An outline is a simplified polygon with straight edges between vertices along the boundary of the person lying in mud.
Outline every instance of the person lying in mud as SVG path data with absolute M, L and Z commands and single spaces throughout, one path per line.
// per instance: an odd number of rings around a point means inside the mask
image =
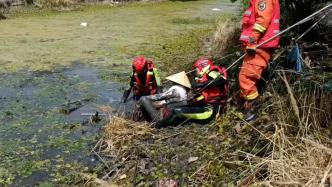
M 196 94 L 191 99 L 183 100 L 179 100 L 182 102 L 178 106 L 174 106 L 164 105 L 164 110 L 163 115 L 158 114 L 152 104 L 158 98 L 150 99 L 154 96 L 143 97 L 140 102 L 145 111 L 146 110 L 152 120 L 156 122 L 155 127 L 164 127 L 174 125 L 191 121 L 198 123 L 208 123 L 213 120 L 216 116 L 225 106 L 227 98 L 228 90 L 227 74 L 225 69 L 218 66 L 214 66 L 211 60 L 203 58 L 197 60 L 194 64 L 194 68 L 196 72 L 195 84 L 193 86 L 193 90 Z M 167 103 L 165 100 L 161 103 Z
M 128 89 L 124 91 L 123 96 L 121 100 L 121 102 L 125 103 L 130 95 L 131 91 L 133 91 L 133 100 L 138 101 L 142 96 L 153 95 L 161 92 L 161 86 L 159 74 L 152 61 L 147 59 L 143 56 L 139 56 L 134 59 L 132 63 L 133 71 L 132 75 L 130 79 L 130 85 Z
M 145 117 L 150 121 L 156 122 L 160 121 L 164 118 L 169 115 L 170 109 L 175 108 L 180 106 L 184 106 L 188 104 L 188 92 L 191 88 L 191 84 L 185 72 L 178 73 L 165 78 L 171 82 L 172 86 L 165 91 L 156 95 L 144 96 L 138 101 L 144 114 L 146 114 Z

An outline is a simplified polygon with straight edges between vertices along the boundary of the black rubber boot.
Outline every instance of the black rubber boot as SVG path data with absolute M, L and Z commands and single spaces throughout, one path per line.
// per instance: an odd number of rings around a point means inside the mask
M 155 108 L 153 105 L 151 100 L 144 96 L 142 97 L 141 98 L 139 102 L 141 106 L 146 112 L 150 117 L 153 122 L 159 121 L 161 120 L 161 116 L 160 112 L 156 109 Z

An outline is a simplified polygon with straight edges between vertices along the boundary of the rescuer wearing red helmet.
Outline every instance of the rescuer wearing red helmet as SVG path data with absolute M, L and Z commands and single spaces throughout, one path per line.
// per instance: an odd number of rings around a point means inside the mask
M 239 40 L 243 43 L 247 53 L 244 59 L 239 75 L 239 83 L 241 90 L 240 96 L 243 103 L 243 109 L 248 112 L 251 110 L 254 102 L 259 95 L 257 88 L 257 83 L 261 76 L 263 71 L 267 69 L 269 61 L 271 58 L 276 48 L 278 47 L 280 38 L 278 37 L 262 45 L 258 48 L 255 47 L 278 33 L 280 28 L 280 9 L 279 0 L 250 0 L 249 8 L 245 12 L 242 21 L 242 32 Z
M 193 67 L 196 71 L 195 83 L 192 86 L 195 96 L 189 101 L 190 103 L 189 105 L 176 107 L 171 109 L 169 115 L 162 120 L 156 123 L 156 127 L 163 127 L 189 121 L 192 121 L 198 123 L 207 123 L 214 119 L 215 117 L 225 105 L 227 99 L 228 89 L 228 85 L 226 69 L 219 66 L 215 66 L 211 60 L 207 58 L 200 58 L 194 63 Z
M 133 60 L 132 65 L 133 71 L 130 82 L 130 88 L 124 91 L 123 97 L 122 98 L 122 102 L 126 102 L 130 94 L 131 90 L 133 91 L 133 97 L 135 101 L 139 100 L 141 96 L 153 95 L 159 92 L 160 86 L 161 85 L 159 75 L 157 70 L 154 66 L 154 64 L 143 56 L 138 56 Z
M 198 94 L 194 99 L 194 103 L 199 103 L 215 105 L 221 105 L 225 104 L 226 99 L 228 92 L 227 73 L 225 68 L 219 66 L 215 66 L 211 60 L 207 58 L 200 58 L 195 62 L 193 66 L 196 70 L 195 84 L 193 85 L 194 89 Z

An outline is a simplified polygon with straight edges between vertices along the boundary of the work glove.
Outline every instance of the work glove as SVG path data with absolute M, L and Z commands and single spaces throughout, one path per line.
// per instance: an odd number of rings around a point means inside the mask
M 255 55 L 256 51 L 256 45 L 248 45 L 246 48 L 246 53 L 249 55 Z
M 193 82 L 192 87 L 194 90 L 204 87 L 205 84 L 203 83 L 194 83 Z
M 255 55 L 257 47 L 256 48 L 257 44 L 257 40 L 255 38 L 251 37 L 249 37 L 249 43 L 247 47 L 246 48 L 246 53 L 249 55 Z

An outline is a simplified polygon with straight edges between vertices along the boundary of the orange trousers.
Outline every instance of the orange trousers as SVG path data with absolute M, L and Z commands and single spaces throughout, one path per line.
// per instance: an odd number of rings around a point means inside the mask
M 257 87 L 257 83 L 258 81 L 261 77 L 262 73 L 268 66 L 269 61 L 274 53 L 274 49 L 257 49 L 255 54 L 253 55 L 246 55 L 243 62 L 239 75 L 239 83 L 241 91 L 241 92 L 240 96 L 246 100 L 252 100 L 256 99 L 259 95 Z

